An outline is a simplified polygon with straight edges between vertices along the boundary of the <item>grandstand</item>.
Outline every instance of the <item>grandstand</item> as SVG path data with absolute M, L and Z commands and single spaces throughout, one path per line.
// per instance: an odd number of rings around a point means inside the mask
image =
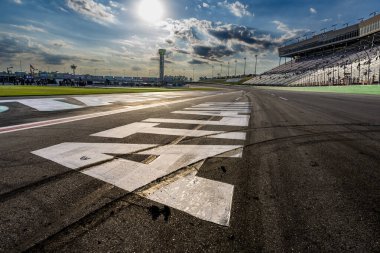
M 315 35 L 310 38 L 288 45 L 283 46 L 278 49 L 280 60 L 285 57 L 285 63 L 277 67 L 255 77 L 245 82 L 245 84 L 260 85 L 291 86 L 311 86 L 334 85 L 371 84 L 380 84 L 380 15 L 376 15 L 371 18 L 354 25 L 348 26 L 338 30 L 334 30 Z M 290 57 L 291 61 L 287 61 Z

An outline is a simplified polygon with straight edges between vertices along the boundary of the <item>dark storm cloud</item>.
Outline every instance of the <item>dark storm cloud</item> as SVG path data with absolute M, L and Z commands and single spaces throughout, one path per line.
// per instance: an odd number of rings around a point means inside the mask
M 211 46 L 196 45 L 192 47 L 195 54 L 204 58 L 220 58 L 226 56 L 230 56 L 234 54 L 234 51 L 223 45 Z
M 179 49 L 174 49 L 175 52 L 182 54 L 189 54 L 191 53 L 185 50 Z
M 80 58 L 73 56 L 62 55 L 50 54 L 45 52 L 41 52 L 40 55 L 41 56 L 44 63 L 52 65 L 61 65 L 65 63 L 63 62 L 70 61 L 76 61 L 80 59 Z
M 199 20 L 195 18 L 181 20 L 168 20 L 164 28 L 171 32 L 169 38 L 173 43 L 173 47 L 187 49 L 183 51 L 191 52 L 193 57 L 207 59 L 213 61 L 219 61 L 224 57 L 230 57 L 237 54 L 274 52 L 276 48 L 282 44 L 285 39 L 293 38 L 304 30 L 292 29 L 285 24 L 278 21 L 272 22 L 277 25 L 277 30 L 284 34 L 279 37 L 270 32 L 254 28 L 241 25 L 228 24 L 220 22 L 213 22 L 205 20 Z
M 208 62 L 195 59 L 190 60 L 192 61 L 188 61 L 189 64 L 195 65 L 210 64 Z
M 243 26 L 229 25 L 224 25 L 226 26 L 221 26 L 214 29 L 209 29 L 209 33 L 216 38 L 222 41 L 235 40 L 251 45 L 257 45 L 265 49 L 272 49 L 279 46 L 277 42 L 269 36 L 262 33 L 256 32 L 255 29 Z

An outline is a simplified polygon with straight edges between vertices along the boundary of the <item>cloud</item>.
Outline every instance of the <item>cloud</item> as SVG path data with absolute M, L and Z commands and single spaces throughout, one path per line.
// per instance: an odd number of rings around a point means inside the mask
M 58 49 L 61 48 L 70 48 L 72 47 L 71 44 L 66 42 L 62 40 L 50 40 L 49 43 L 49 45 L 53 46 L 53 47 Z
M 284 39 L 292 37 L 298 30 L 294 31 L 281 23 L 281 28 L 283 29 L 284 37 L 275 38 L 268 32 L 260 31 L 254 28 L 244 26 L 240 25 L 226 24 L 219 22 L 213 22 L 205 20 L 200 20 L 193 18 L 181 20 L 166 20 L 163 30 L 168 30 L 170 34 L 167 40 L 171 40 L 172 51 L 183 53 L 178 50 L 180 47 L 183 52 L 190 55 L 195 58 L 199 58 L 211 61 L 219 61 L 225 57 L 231 57 L 237 54 L 253 53 L 270 51 L 274 52 Z
M 317 12 L 318 11 L 314 8 L 312 7 L 311 6 L 309 10 L 311 14 L 316 14 Z
M 142 68 L 138 66 L 134 66 L 130 69 L 132 69 L 132 71 L 141 71 L 142 69 Z
M 111 10 L 111 8 L 100 3 L 98 3 L 93 0 L 67 0 L 67 5 L 69 8 L 91 20 L 100 24 L 104 24 L 115 23 L 116 19 Z
M 64 8 L 60 6 L 59 8 L 58 6 L 59 10 L 61 10 L 62 12 L 69 13 L 67 12 L 69 11 Z
M 174 49 L 175 52 L 182 54 L 189 54 L 191 53 L 187 51 L 182 49 Z
M 42 45 L 34 41 L 30 37 L 24 36 L 20 36 L 9 34 L 0 34 L 0 48 L 3 48 L 0 52 L 0 58 L 5 60 L 11 62 L 15 59 L 19 59 L 20 57 L 28 59 L 32 59 L 46 64 L 57 65 L 61 65 L 68 61 L 72 61 L 87 60 L 89 59 L 84 59 L 77 56 L 56 54 L 50 52 Z
M 199 56 L 208 59 L 213 59 L 220 58 L 226 56 L 230 56 L 234 54 L 234 51 L 230 49 L 226 46 L 224 45 L 210 46 L 198 45 L 194 45 L 193 48 L 194 53 Z
M 304 33 L 310 31 L 307 29 L 292 29 L 282 22 L 277 20 L 276 20 L 272 22 L 277 25 L 277 30 L 278 30 L 284 33 L 281 37 L 276 40 L 278 43 L 282 43 L 286 41 L 287 40 L 293 39 L 299 36 Z
M 74 56 L 65 55 L 57 54 L 52 54 L 45 52 L 41 52 L 39 55 L 41 56 L 44 63 L 52 65 L 61 65 L 65 63 L 67 61 L 77 61 L 81 58 Z
M 204 8 L 209 8 L 210 7 L 209 4 L 208 4 L 204 2 L 202 4 L 203 9 Z
M 218 2 L 218 6 L 220 6 L 228 9 L 231 13 L 237 17 L 250 16 L 254 16 L 254 14 L 249 11 L 248 8 L 249 6 L 242 3 L 238 1 L 236 1 L 232 3 L 230 3 L 226 0 L 223 2 Z
M 109 6 L 114 7 L 112 8 L 118 9 L 122 11 L 126 11 L 126 8 L 121 4 L 117 2 L 110 0 L 109 2 Z
M 13 0 L 14 3 L 18 4 L 22 4 L 22 0 Z
M 194 65 L 209 64 L 208 62 L 195 59 L 190 60 L 192 61 L 188 61 L 188 64 Z
M 330 18 L 326 18 L 319 21 L 326 23 L 324 22 L 329 22 L 333 20 Z
M 159 57 L 155 56 L 156 57 L 151 57 L 150 60 L 153 61 L 157 61 L 157 62 L 161 59 Z M 165 59 L 165 63 L 170 64 L 174 63 L 174 62 L 167 59 Z
M 38 27 L 36 27 L 32 25 L 10 25 L 12 26 L 19 29 L 25 30 L 31 32 L 47 32 L 43 29 Z

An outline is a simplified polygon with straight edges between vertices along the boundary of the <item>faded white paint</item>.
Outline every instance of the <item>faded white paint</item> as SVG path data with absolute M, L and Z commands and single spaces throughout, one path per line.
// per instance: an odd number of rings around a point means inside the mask
M 232 185 L 203 178 L 195 176 L 197 172 L 195 169 L 193 172 L 168 185 L 166 185 L 147 197 L 149 199 L 175 208 L 179 210 L 182 210 L 200 219 L 208 221 L 225 226 L 229 225 L 234 186 Z
M 159 147 L 140 152 L 137 154 L 154 155 L 159 157 L 152 162 L 145 164 L 123 159 L 117 159 L 111 160 L 112 156 L 104 154 L 126 154 L 149 148 L 154 145 L 134 144 L 90 143 L 64 143 L 50 147 L 32 152 L 32 153 L 53 161 L 70 168 L 75 169 L 103 162 L 103 164 L 90 167 L 80 172 L 114 185 L 122 189 L 132 192 L 146 185 L 199 161 L 231 151 L 242 148 L 238 145 L 171 145 Z M 200 178 L 195 176 L 196 172 L 175 181 L 156 190 L 159 192 L 152 192 L 147 198 L 173 207 L 202 219 L 222 225 L 228 226 L 233 194 L 233 186 L 228 184 Z

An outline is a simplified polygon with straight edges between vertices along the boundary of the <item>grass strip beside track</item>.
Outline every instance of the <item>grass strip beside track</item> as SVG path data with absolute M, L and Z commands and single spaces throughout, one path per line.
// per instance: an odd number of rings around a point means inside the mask
M 102 94 L 127 93 L 157 92 L 183 91 L 204 91 L 217 90 L 212 88 L 149 88 L 151 87 L 145 88 L 100 88 L 66 87 L 38 86 L 26 86 L 0 85 L 0 97 L 23 96 L 40 96 L 63 95 L 79 95 Z
M 379 95 L 380 95 L 380 85 L 353 85 L 349 86 L 327 86 L 305 87 L 261 87 L 259 88 L 270 89 L 281 90 L 292 91 L 313 92 L 329 92 L 336 93 L 357 94 Z

